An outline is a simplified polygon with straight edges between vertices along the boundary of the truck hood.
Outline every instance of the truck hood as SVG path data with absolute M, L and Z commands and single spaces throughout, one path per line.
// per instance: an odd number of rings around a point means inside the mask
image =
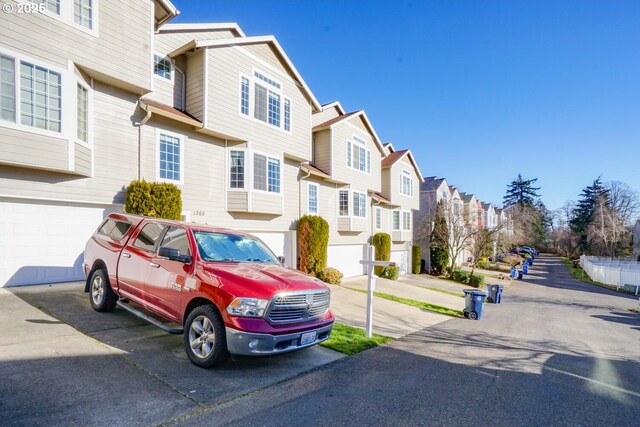
M 325 283 L 314 277 L 296 270 L 272 264 L 242 263 L 207 263 L 203 266 L 207 273 L 217 276 L 221 283 L 222 288 L 233 295 L 269 299 L 281 292 L 329 290 Z

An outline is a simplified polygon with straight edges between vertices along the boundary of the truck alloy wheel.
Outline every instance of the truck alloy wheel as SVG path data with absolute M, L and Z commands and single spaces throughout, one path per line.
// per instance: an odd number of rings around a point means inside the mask
M 90 302 L 94 310 L 101 312 L 111 311 L 115 306 L 118 298 L 112 290 L 109 281 L 108 276 L 105 270 L 97 270 L 91 275 L 89 294 L 90 292 Z
M 191 361 L 200 367 L 209 368 L 213 367 L 223 362 L 228 356 L 226 345 L 226 338 L 224 326 L 220 315 L 215 308 L 210 305 L 204 305 L 195 308 L 189 315 L 185 323 L 184 342 L 186 352 Z

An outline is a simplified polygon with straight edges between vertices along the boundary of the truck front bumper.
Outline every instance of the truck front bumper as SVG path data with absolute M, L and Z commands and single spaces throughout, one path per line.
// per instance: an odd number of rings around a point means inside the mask
M 324 341 L 328 339 L 333 326 L 332 324 L 320 328 L 282 335 L 276 335 L 246 332 L 227 327 L 226 330 L 226 338 L 228 350 L 231 354 L 240 355 L 258 356 L 262 355 L 267 356 L 294 351 L 309 347 Z M 315 332 L 315 336 L 312 341 L 308 341 L 309 334 Z M 301 343 L 304 334 L 305 342 Z

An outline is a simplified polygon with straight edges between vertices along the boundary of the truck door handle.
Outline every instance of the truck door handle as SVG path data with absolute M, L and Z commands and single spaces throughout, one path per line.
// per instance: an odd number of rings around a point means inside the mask
M 123 253 L 122 256 L 126 258 L 130 258 L 132 256 L 128 253 Z
M 150 267 L 157 268 L 161 267 L 160 266 L 159 264 L 151 263 L 150 262 Z

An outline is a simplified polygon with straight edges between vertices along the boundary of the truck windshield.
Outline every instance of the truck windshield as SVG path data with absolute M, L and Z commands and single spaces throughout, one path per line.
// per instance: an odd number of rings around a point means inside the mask
M 279 263 L 278 259 L 268 247 L 263 242 L 258 239 L 239 235 L 220 233 L 196 231 L 194 234 L 200 256 L 204 261 L 221 262 L 242 262 L 265 263 Z

